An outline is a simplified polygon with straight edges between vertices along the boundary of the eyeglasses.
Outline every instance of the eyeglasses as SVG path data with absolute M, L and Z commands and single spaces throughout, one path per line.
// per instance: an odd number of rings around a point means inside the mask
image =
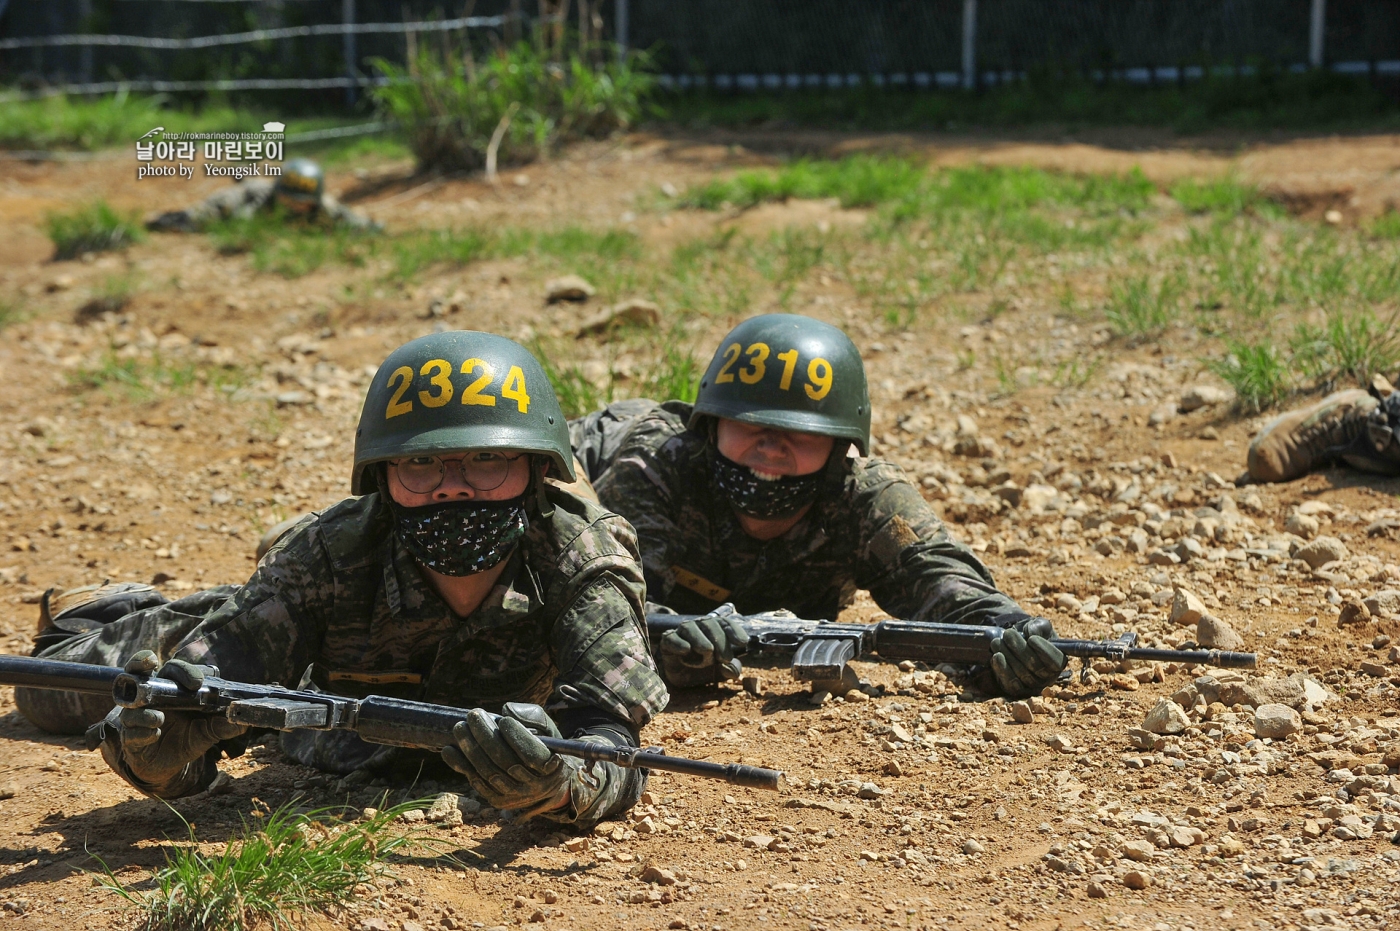
M 501 486 L 508 477 L 512 464 L 524 454 L 508 457 L 492 452 L 476 452 L 457 458 L 445 459 L 438 456 L 421 456 L 392 461 L 392 466 L 400 483 L 410 492 L 417 494 L 431 493 L 440 486 L 450 464 L 458 468 L 462 479 L 466 484 L 479 491 L 491 491 Z

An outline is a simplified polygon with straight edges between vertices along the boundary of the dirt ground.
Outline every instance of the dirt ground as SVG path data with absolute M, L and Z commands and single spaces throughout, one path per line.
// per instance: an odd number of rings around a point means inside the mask
M 1065 634 L 1103 639 L 1133 629 L 1147 642 L 1178 646 L 1198 635 L 1181 589 L 1237 631 L 1261 659 L 1256 678 L 1170 664 L 1096 667 L 1024 707 L 958 700 L 958 686 L 939 670 L 858 663 L 871 688 L 818 705 L 779 663 L 756 663 L 764 694 L 726 687 L 677 694 L 643 737 L 675 754 L 777 767 L 787 775 L 777 795 L 675 776 L 654 776 L 642 806 L 586 836 L 479 814 L 460 826 L 425 828 L 468 866 L 402 861 L 375 896 L 310 926 L 400 930 L 531 925 L 552 929 L 959 928 L 1352 928 L 1400 926 L 1400 731 L 1397 593 L 1400 586 L 1399 482 L 1334 469 L 1282 487 L 1235 486 L 1258 420 L 1213 405 L 1151 421 L 1205 377 L 1187 332 L 1135 348 L 1112 346 L 1106 373 L 1079 388 L 1035 387 L 1000 397 L 986 374 L 961 370 L 958 352 L 1022 339 L 1065 359 L 1108 347 L 1106 330 L 1056 317 L 1053 297 L 1032 295 L 982 322 L 885 332 L 839 280 L 801 291 L 797 310 L 844 325 L 865 353 L 876 409 L 877 453 L 905 465 L 958 535 L 981 552 L 1002 587 Z M 81 164 L 0 163 L 0 294 L 26 317 L 0 331 L 0 647 L 27 654 L 41 591 L 103 579 L 158 581 L 169 595 L 248 577 L 259 532 L 286 515 L 325 506 L 347 495 L 353 428 L 370 374 L 390 349 L 443 323 L 427 314 L 433 299 L 463 305 L 446 323 L 519 337 L 563 333 L 593 307 L 545 307 L 542 276 L 525 259 L 489 260 L 391 287 L 334 264 L 292 281 L 252 270 L 247 256 L 220 256 L 204 237 L 168 235 L 89 261 L 50 263 L 43 213 L 96 198 L 153 213 L 212 191 L 214 181 L 136 180 L 127 153 Z M 921 151 L 937 163 L 1025 164 L 1084 172 L 1141 169 L 1154 181 L 1233 173 L 1273 190 L 1306 217 L 1338 209 L 1349 224 L 1399 199 L 1400 136 L 1168 144 L 1140 134 L 1090 140 L 753 135 L 633 138 L 579 147 L 489 185 L 477 179 L 414 179 L 393 163 L 333 174 L 330 187 L 393 229 L 477 224 L 621 226 L 657 249 L 732 223 L 749 232 L 863 220 L 826 204 L 782 204 L 733 215 L 649 209 L 662 185 L 684 186 L 783 154 L 877 147 Z M 124 883 L 140 883 L 191 821 L 201 841 L 217 842 L 254 813 L 299 795 L 319 804 L 373 805 L 384 789 L 323 778 L 263 747 L 227 763 L 228 791 L 166 805 L 139 797 L 76 740 L 48 737 L 20 718 L 3 688 L 0 714 L 0 923 L 29 928 L 129 928 L 137 916 L 91 880 L 100 856 Z M 185 389 L 145 395 L 73 383 L 106 355 L 204 372 Z M 143 284 L 122 313 L 95 319 L 77 313 L 111 274 L 138 273 Z M 1294 704 L 1302 727 L 1285 738 L 1256 739 L 1251 704 Z M 1178 734 L 1129 733 L 1159 701 L 1176 695 L 1191 720 Z M 1315 535 L 1338 539 L 1343 549 L 1317 568 L 1293 555 Z M 689 332 L 703 357 L 736 318 L 712 318 Z M 1190 686 L 1208 671 L 1218 679 L 1219 705 Z M 848 615 L 880 616 L 865 598 Z

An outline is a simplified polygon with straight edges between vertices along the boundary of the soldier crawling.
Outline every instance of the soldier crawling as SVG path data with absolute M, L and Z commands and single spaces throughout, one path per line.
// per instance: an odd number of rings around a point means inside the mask
M 349 696 L 388 695 L 471 709 L 441 757 L 491 805 L 557 821 L 587 825 L 633 806 L 644 786 L 645 773 L 551 754 L 535 734 L 637 746 L 641 727 L 667 704 L 668 694 L 649 653 L 643 622 L 644 590 L 633 531 L 624 520 L 561 488 L 552 478 L 574 478 L 566 421 L 538 360 L 511 339 L 461 330 L 422 337 L 394 350 L 375 375 L 357 428 L 351 498 L 300 521 L 265 555 L 248 583 L 205 591 L 170 603 L 147 586 L 104 585 L 46 600 L 36 654 L 47 658 L 127 667 L 198 688 L 208 663 L 233 680 L 320 689 Z M 169 798 L 193 794 L 211 784 L 222 751 L 233 749 L 244 728 L 220 718 L 148 709 L 114 709 L 94 695 L 17 689 L 16 703 L 28 719 L 51 733 L 87 732 L 116 773 L 148 795 Z M 421 753 L 366 744 L 349 732 L 305 731 L 283 735 L 283 749 L 299 762 L 337 773 L 421 763 Z
M 730 601 L 742 615 L 784 608 L 808 619 L 834 618 L 860 587 L 868 590 L 882 610 L 904 619 L 1001 626 L 989 670 L 973 680 L 979 689 L 1018 698 L 1036 694 L 1059 675 L 1067 660 L 1048 640 L 1055 635 L 1050 621 L 1032 616 L 995 587 L 991 575 L 968 548 L 956 542 L 896 464 L 867 457 L 871 414 L 865 371 L 857 349 L 841 330 L 807 317 L 775 314 L 750 318 L 727 334 L 703 376 L 695 404 L 638 400 L 620 402 L 570 424 L 572 444 L 603 504 L 627 518 L 637 530 L 649 600 L 686 614 L 705 614 Z M 664 635 L 657 654 L 667 681 L 675 687 L 739 675 L 735 649 L 749 639 L 741 624 L 723 610 Z
M 282 174 L 274 180 L 259 178 L 249 179 L 214 193 L 203 201 L 182 210 L 166 212 L 147 221 L 145 226 L 152 231 L 181 232 L 196 232 L 217 221 L 227 219 L 248 219 L 261 212 L 278 210 L 311 223 L 321 223 L 366 231 L 382 231 L 382 226 L 368 217 L 345 206 L 325 191 L 324 173 L 318 164 L 308 159 L 294 159 L 284 166 Z

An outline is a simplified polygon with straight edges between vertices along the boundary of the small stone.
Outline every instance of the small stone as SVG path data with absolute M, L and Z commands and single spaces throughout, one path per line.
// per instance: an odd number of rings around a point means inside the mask
M 1032 723 L 1034 717 L 1031 709 L 1028 703 L 1024 701 L 1012 702 L 1009 707 L 1013 718 L 1017 723 L 1026 724 Z
M 454 793 L 442 793 L 437 796 L 425 815 L 427 821 L 436 823 L 448 820 L 451 816 L 455 815 L 457 823 L 461 823 L 461 812 L 459 808 L 459 796 Z
M 1199 829 L 1192 827 L 1174 827 L 1167 832 L 1171 847 L 1186 848 L 1203 843 L 1205 839 L 1204 833 Z
M 658 867 L 654 865 L 649 865 L 642 871 L 640 878 L 643 882 L 666 886 L 674 885 L 677 881 L 676 874 L 669 870 Z
M 1062 753 L 1069 753 L 1073 752 L 1074 748 L 1073 742 L 1068 738 L 1060 734 L 1054 734 L 1045 738 L 1045 743 L 1052 749 Z
M 1142 725 L 1144 729 L 1156 734 L 1176 734 L 1184 731 L 1190 723 L 1184 709 L 1179 705 L 1168 699 L 1160 699 L 1144 718 Z
M 0 786 L 0 800 L 7 800 L 16 797 L 18 790 L 14 784 L 5 784 Z
M 1209 614 L 1203 614 L 1196 626 L 1196 640 L 1200 647 L 1208 649 L 1217 649 L 1227 651 L 1235 651 L 1244 646 L 1244 638 L 1225 622 Z
M 765 686 L 763 678 L 757 675 L 747 675 L 742 678 L 741 682 L 744 689 L 747 693 L 756 697 L 761 696 L 765 693 Z
M 650 301 L 634 298 L 604 310 L 581 323 L 574 334 L 580 338 L 609 331 L 622 326 L 633 326 L 647 328 L 654 328 L 660 324 L 661 316 L 659 307 Z M 557 300 L 582 300 L 582 297 L 561 297 L 550 300 L 551 304 Z M 588 297 L 593 293 L 590 289 Z
M 426 816 L 423 810 L 419 809 L 410 809 L 399 814 L 399 820 L 406 823 L 417 823 L 425 821 Z
M 862 703 L 870 701 L 870 697 L 858 689 L 852 689 L 845 693 L 844 697 L 846 701 L 856 703 Z
M 1139 728 L 1130 728 L 1128 731 L 1129 741 L 1136 749 L 1143 750 L 1153 750 L 1158 737 L 1150 731 Z
M 414 920 L 403 920 L 401 923 L 401 931 L 425 931 L 424 926 Z
M 1137 862 L 1147 862 L 1157 857 L 1156 848 L 1152 843 L 1145 840 L 1131 840 L 1123 843 L 1119 849 L 1119 855 L 1127 859 Z
M 556 303 L 562 301 L 585 301 L 596 293 L 595 287 L 581 276 L 570 274 L 546 282 L 546 303 Z
M 1257 737 L 1279 739 L 1298 732 L 1302 729 L 1302 719 L 1298 712 L 1291 707 L 1281 704 L 1263 704 L 1255 710 L 1254 728 Z
M 1124 874 L 1123 883 L 1127 888 L 1137 890 L 1142 890 L 1147 888 L 1152 885 L 1152 880 L 1150 875 L 1138 870 L 1131 870 Z
M 979 855 L 986 852 L 986 848 L 979 842 L 975 839 L 969 838 L 962 845 L 962 850 L 964 854 L 971 855 Z
M 1387 589 L 1380 591 L 1365 599 L 1364 603 L 1373 616 L 1386 616 L 1400 614 L 1400 590 Z
M 1376 677 L 1388 677 L 1391 671 L 1384 665 L 1380 663 L 1372 661 L 1364 661 L 1360 663 L 1359 669 L 1364 674 Z
M 1371 613 L 1364 603 L 1354 598 L 1346 598 L 1340 606 L 1337 623 L 1338 628 L 1369 623 L 1372 619 Z
M 1336 538 L 1329 536 L 1320 536 L 1310 542 L 1300 547 L 1293 553 L 1293 557 L 1302 560 L 1315 570 L 1329 563 L 1348 558 L 1349 552 L 1344 543 Z
M 1215 386 L 1207 385 L 1200 385 L 1187 388 L 1181 396 L 1178 407 L 1181 413 L 1188 413 L 1202 408 L 1227 403 L 1233 397 L 1229 391 Z
M 865 782 L 860 787 L 857 793 L 858 798 L 870 800 L 880 798 L 887 793 L 878 787 L 874 782 Z
M 392 931 L 391 927 L 385 919 L 375 917 L 362 920 L 359 924 L 360 931 Z
M 883 772 L 887 775 L 898 777 L 903 775 L 903 768 L 897 761 L 891 760 L 886 763 L 883 768 Z
M 1074 594 L 1063 593 L 1056 596 L 1056 607 L 1071 614 L 1077 614 L 1083 609 L 1083 604 Z
M 743 846 L 759 849 L 767 849 L 776 842 L 776 838 L 768 835 L 755 835 L 743 838 L 742 842 Z
M 279 407 L 306 405 L 313 402 L 315 396 L 303 391 L 290 391 L 279 393 L 275 397 L 275 401 Z
M 1086 887 L 1086 893 L 1089 898 L 1096 899 L 1108 898 L 1108 894 L 1104 886 L 1098 882 L 1089 882 Z
M 1170 616 L 1171 622 L 1178 627 L 1196 624 L 1206 612 L 1206 608 L 1203 602 L 1193 593 L 1188 590 L 1179 588 L 1174 595 Z
M 1284 528 L 1286 532 L 1291 533 L 1304 539 L 1311 539 L 1318 534 L 1321 528 L 1320 521 L 1315 517 L 1305 514 L 1295 512 L 1286 519 Z

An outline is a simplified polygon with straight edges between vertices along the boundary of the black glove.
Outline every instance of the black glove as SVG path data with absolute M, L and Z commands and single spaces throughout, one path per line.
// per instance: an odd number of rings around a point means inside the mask
M 1044 618 L 1024 618 L 1016 622 L 991 643 L 992 654 L 990 664 L 994 677 L 1004 696 L 1009 699 L 1023 699 L 1037 694 L 1057 679 L 1067 662 L 1066 656 L 1049 641 L 1055 636 L 1051 622 Z
M 208 771 L 213 762 L 205 758 L 216 745 L 244 733 L 248 729 L 219 716 L 145 708 L 123 708 L 97 727 L 115 726 L 101 744 L 104 757 L 112 768 L 143 792 L 161 797 L 173 797 L 200 790 L 211 775 Z M 186 689 L 197 690 L 203 683 L 206 668 L 180 660 L 171 660 L 160 666 L 159 677 L 173 680 Z M 156 654 L 148 650 L 136 653 L 125 665 L 125 672 L 148 675 L 160 664 Z
M 559 737 L 559 731 L 550 717 L 538 704 L 506 703 L 500 716 L 473 708 L 454 729 L 455 746 L 446 746 L 442 752 L 444 762 L 467 778 L 474 790 L 496 808 L 519 810 L 527 817 L 565 807 L 570 801 L 571 782 L 583 761 L 554 754 L 537 739 L 536 735 Z
M 668 684 L 678 687 L 687 687 L 713 683 L 721 679 L 737 679 L 742 671 L 742 664 L 734 657 L 746 650 L 750 638 L 734 606 L 727 602 L 704 616 L 684 622 L 661 638 L 659 646 L 659 656 L 662 673 Z

